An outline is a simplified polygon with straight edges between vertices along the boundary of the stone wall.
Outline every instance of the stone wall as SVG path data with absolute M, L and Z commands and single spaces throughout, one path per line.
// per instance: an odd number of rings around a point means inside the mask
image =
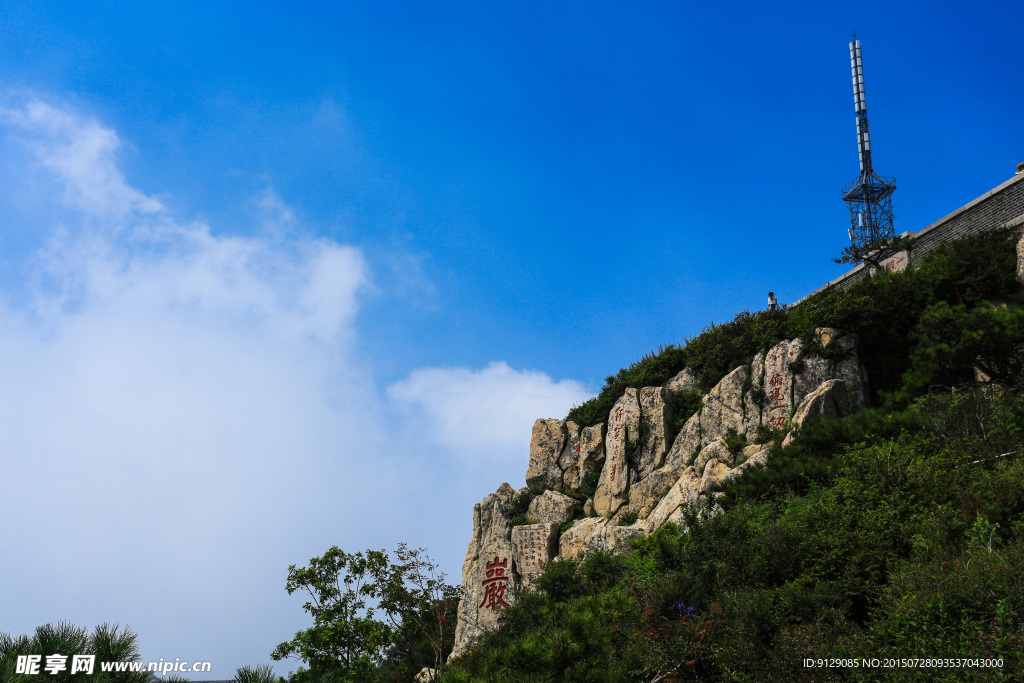
M 920 257 L 944 243 L 1006 225 L 1024 225 L 1024 173 L 1018 173 L 1010 179 L 930 225 L 917 232 L 906 232 L 902 235 L 917 239 L 914 251 L 914 257 Z M 869 269 L 862 265 L 858 266 L 797 301 L 798 303 L 831 287 L 837 287 L 845 290 L 868 275 Z M 894 269 L 903 269 L 898 264 Z

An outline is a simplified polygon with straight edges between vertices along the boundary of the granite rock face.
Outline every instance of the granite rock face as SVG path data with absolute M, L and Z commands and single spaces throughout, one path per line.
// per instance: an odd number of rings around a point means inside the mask
M 664 387 L 643 387 L 639 393 L 640 415 L 643 427 L 641 436 L 640 452 L 636 462 L 635 479 L 643 479 L 662 465 L 670 447 L 671 431 L 674 415 L 674 392 Z
M 662 386 L 672 391 L 682 390 L 693 391 L 700 391 L 701 388 L 695 374 L 691 368 L 685 368 Z
M 791 420 L 791 430 L 783 442 L 783 446 L 788 446 L 799 433 L 800 428 L 807 419 L 814 415 L 821 415 L 827 420 L 833 420 L 839 417 L 851 414 L 857 410 L 846 389 L 845 381 L 841 379 L 833 379 L 822 383 L 818 388 L 806 396 Z
M 748 457 L 743 463 L 733 467 L 712 457 L 703 464 L 703 468 L 699 470 L 692 466 L 686 468 L 665 496 L 661 498 L 646 519 L 641 520 L 638 525 L 647 534 L 652 533 L 668 521 L 685 527 L 684 516 L 687 507 L 699 510 L 706 509 L 711 491 L 714 485 L 740 475 L 748 468 L 766 464 L 769 453 L 769 448 L 762 448 Z
M 527 486 L 551 490 L 564 490 L 575 493 L 583 490 L 600 469 L 604 460 L 604 423 L 580 430 L 574 422 L 550 419 L 538 419 L 533 426 L 530 450 L 530 459 L 526 478 Z
M 507 535 L 509 528 L 509 510 L 516 492 L 505 482 L 496 492 L 485 497 L 473 510 L 473 535 L 468 547 L 462 570 L 463 597 L 460 601 L 452 658 L 463 653 L 482 632 L 497 625 L 501 607 L 511 603 L 515 589 L 513 582 L 514 565 L 512 544 Z
M 597 425 L 584 428 L 581 432 L 577 449 L 576 468 L 576 473 L 571 480 L 567 474 L 565 481 L 565 488 L 575 493 L 582 493 L 600 474 L 605 458 L 605 425 L 602 423 Z
M 548 489 L 541 495 L 532 500 L 528 509 L 527 517 L 541 523 L 553 523 L 557 525 L 568 521 L 573 518 L 576 501 L 568 496 Z
M 605 441 L 605 460 L 594 498 L 594 507 L 598 515 L 607 516 L 614 514 L 624 504 L 630 481 L 630 460 L 639 446 L 640 430 L 640 405 L 636 389 L 628 388 L 625 393 L 612 407 L 608 420 L 608 429 Z
M 568 437 L 565 421 L 552 419 L 538 419 L 533 425 L 530 447 L 530 459 L 526 477 L 527 486 L 549 489 L 559 489 L 562 484 L 562 472 L 559 462 Z
M 779 429 L 786 427 L 808 395 L 830 380 L 842 380 L 848 396 L 843 406 L 844 414 L 860 411 L 868 406 L 866 374 L 856 355 L 856 335 L 846 335 L 832 328 L 817 328 L 812 345 L 808 348 L 799 340 L 783 341 L 766 352 L 755 356 L 750 366 L 739 366 L 720 381 L 703 399 L 701 409 L 687 421 L 676 438 L 666 459 L 666 466 L 679 473 L 697 458 L 702 449 L 734 430 L 749 443 L 754 442 L 760 428 Z
M 632 541 L 670 522 L 683 525 L 691 508 L 699 514 L 715 514 L 715 486 L 767 462 L 772 444 L 754 444 L 757 439 L 777 438 L 782 429 L 790 428 L 789 443 L 807 419 L 818 414 L 830 419 L 858 412 L 867 406 L 867 377 L 856 353 L 857 337 L 831 328 L 818 328 L 810 341 L 785 340 L 731 371 L 703 396 L 700 407 L 674 436 L 675 390 L 696 388 L 694 372 L 685 370 L 661 387 L 628 388 L 614 404 L 605 423 L 581 429 L 571 421 L 540 419 L 533 425 L 527 483 L 545 490 L 532 501 L 527 516 L 542 523 L 509 528 L 509 509 L 515 492 L 506 484 L 474 507 L 474 530 L 463 568 L 464 598 L 460 603 L 454 655 L 462 652 L 483 629 L 495 627 L 500 609 L 520 591 L 528 589 L 544 564 L 558 555 L 565 560 L 598 550 L 620 552 L 628 549 Z M 577 519 L 559 536 L 559 528 L 572 520 L 580 502 L 587 517 Z M 595 481 L 597 491 L 583 503 Z
M 559 524 L 554 522 L 530 525 L 523 525 L 512 528 L 511 536 L 512 554 L 514 566 L 516 593 L 531 588 L 534 580 L 543 570 L 544 566 L 558 554 Z
M 592 551 L 621 552 L 628 549 L 632 540 L 642 537 L 645 533 L 642 528 L 611 525 L 608 520 L 600 517 L 591 517 L 577 521 L 559 538 L 559 555 L 561 559 L 571 559 Z

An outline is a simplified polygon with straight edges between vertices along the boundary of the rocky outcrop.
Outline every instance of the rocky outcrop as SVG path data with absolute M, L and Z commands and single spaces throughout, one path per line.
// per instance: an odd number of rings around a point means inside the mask
M 629 510 L 630 487 L 644 481 L 663 464 L 670 447 L 671 431 L 674 415 L 674 393 L 665 387 L 645 387 L 638 391 L 630 387 L 613 407 L 609 416 L 605 448 L 607 455 L 594 498 L 594 509 L 598 515 L 609 516 Z M 641 488 L 651 488 L 649 482 Z
M 530 449 L 530 459 L 526 479 L 528 487 L 560 491 L 581 492 L 592 476 L 599 472 L 604 460 L 604 425 L 600 424 L 580 430 L 574 422 L 568 420 L 538 419 L 533 426 Z
M 634 539 L 653 532 L 667 522 L 684 524 L 688 507 L 705 514 L 714 513 L 714 487 L 768 461 L 771 444 L 756 445 L 752 442 L 790 428 L 789 441 L 809 417 L 822 414 L 827 420 L 856 412 L 867 406 L 867 380 L 856 354 L 857 337 L 829 328 L 819 328 L 808 344 L 797 340 L 783 341 L 730 372 L 703 396 L 699 410 L 673 435 L 675 391 L 696 387 L 695 375 L 685 370 L 661 387 L 628 388 L 612 407 L 606 424 L 581 429 L 571 421 L 540 419 L 533 426 L 526 483 L 546 490 L 532 501 L 527 516 L 542 523 L 509 528 L 508 510 L 515 492 L 506 484 L 474 508 L 474 532 L 463 568 L 464 598 L 460 603 L 454 655 L 462 652 L 481 630 L 496 625 L 498 611 L 520 590 L 528 589 L 544 564 L 557 555 L 566 560 L 596 550 L 615 552 L 626 550 Z M 572 520 L 579 502 L 584 492 L 597 479 L 595 494 L 583 504 L 584 515 L 559 536 L 559 528 Z
M 699 510 L 705 508 L 709 494 L 715 485 L 740 475 L 748 468 L 762 465 L 767 462 L 769 449 L 761 446 L 752 446 L 745 449 L 745 460 L 736 467 L 730 468 L 728 464 L 712 457 L 703 464 L 703 469 L 698 469 L 693 466 L 686 468 L 676 482 L 658 502 L 646 519 L 637 524 L 645 533 L 650 534 L 668 522 L 684 525 L 684 514 L 687 506 Z
M 691 368 L 685 368 L 662 386 L 672 391 L 684 390 L 689 391 L 700 391 L 701 388 L 695 374 Z
M 548 490 L 531 501 L 526 515 L 531 519 L 543 523 L 553 523 L 557 525 L 571 520 L 574 516 L 575 500 L 563 494 Z
M 509 526 L 509 510 L 516 492 L 505 482 L 496 492 L 485 497 L 473 510 L 473 535 L 468 547 L 462 570 L 462 582 L 463 596 L 460 602 L 452 657 L 458 656 L 485 630 L 495 627 L 502 607 L 510 603 L 515 590 L 513 583 L 513 548 L 508 536 Z
M 642 537 L 646 533 L 642 528 L 612 525 L 607 519 L 599 517 L 583 518 L 572 525 L 559 539 L 559 558 L 564 559 L 571 559 L 592 551 L 621 552 L 628 549 L 632 540 Z
M 565 421 L 552 419 L 537 419 L 533 426 L 530 447 L 530 459 L 526 476 L 527 486 L 549 489 L 560 489 L 562 485 L 562 472 L 559 461 L 567 442 L 567 429 Z
M 423 667 L 414 679 L 414 683 L 434 683 L 437 679 L 437 670 L 427 667 Z
M 601 471 L 605 458 L 604 437 L 604 423 L 585 428 L 581 432 L 576 449 L 575 468 L 572 472 L 567 471 L 563 478 L 564 489 L 574 493 L 582 493 L 589 486 L 593 486 L 593 481 Z
M 847 391 L 845 381 L 841 379 L 833 379 L 822 383 L 817 389 L 806 396 L 791 421 L 791 430 L 783 442 L 782 446 L 788 446 L 798 434 L 800 428 L 808 418 L 814 415 L 822 415 L 827 421 L 856 412 L 856 408 Z
M 640 436 L 641 440 L 639 454 L 635 464 L 635 480 L 643 479 L 656 469 L 661 467 L 671 445 L 671 430 L 674 414 L 674 394 L 671 390 L 661 387 L 643 387 L 639 393 L 640 414 L 642 427 Z
M 629 516 L 638 517 L 644 517 L 648 515 L 656 502 L 671 486 L 677 476 L 666 468 L 660 468 L 631 486 L 628 500 L 611 518 L 612 524 L 618 524 Z
M 609 516 L 618 511 L 625 501 L 630 479 L 629 462 L 638 446 L 640 435 L 640 406 L 636 389 L 628 388 L 625 393 L 612 407 L 608 420 L 608 430 L 605 440 L 605 449 L 606 457 L 594 498 L 594 507 L 598 515 Z
M 789 425 L 797 409 L 809 395 L 830 379 L 842 380 L 847 393 L 845 412 L 857 412 L 868 405 L 866 374 L 856 355 L 856 335 L 846 335 L 832 328 L 818 328 L 811 344 L 806 346 L 799 340 L 783 341 L 764 353 L 755 356 L 750 366 L 739 366 L 722 379 L 704 398 L 700 410 L 687 421 L 676 438 L 666 459 L 666 466 L 678 473 L 694 462 L 704 447 L 728 435 L 732 429 L 751 444 L 757 436 L 760 428 L 781 429 Z

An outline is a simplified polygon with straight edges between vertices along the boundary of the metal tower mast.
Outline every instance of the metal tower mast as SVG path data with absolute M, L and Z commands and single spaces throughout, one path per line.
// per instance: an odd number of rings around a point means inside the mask
M 851 62 L 855 100 L 857 134 L 860 164 L 860 175 L 841 192 L 850 209 L 851 225 L 849 233 L 852 244 L 855 248 L 864 248 L 880 240 L 893 238 L 894 232 L 891 196 L 896 189 L 895 178 L 878 176 L 873 170 L 866 105 L 862 59 L 860 42 L 854 35 L 854 40 L 850 44 Z

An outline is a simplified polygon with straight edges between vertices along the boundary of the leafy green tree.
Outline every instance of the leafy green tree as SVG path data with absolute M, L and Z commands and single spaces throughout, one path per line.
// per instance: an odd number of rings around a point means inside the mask
M 411 549 L 401 542 L 395 552 L 396 561 L 378 571 L 375 577 L 381 608 L 387 614 L 395 633 L 402 636 L 407 650 L 411 654 L 413 641 L 417 635 L 428 642 L 433 655 L 432 667 L 440 674 L 454 643 L 455 617 L 462 588 L 445 583 L 446 574 L 437 572 L 437 567 L 423 548 Z
M 399 544 L 394 562 L 384 550 L 350 554 L 334 546 L 322 556 L 312 558 L 308 567 L 290 566 L 286 588 L 290 595 L 298 590 L 305 590 L 311 598 L 302 607 L 313 616 L 314 626 L 298 632 L 292 640 L 279 645 L 270 656 L 277 662 L 289 656 L 307 663 L 310 669 L 300 669 L 295 676 L 295 681 L 314 680 L 353 682 L 377 680 L 389 669 L 398 669 L 402 675 L 415 673 L 426 664 L 440 670 L 453 644 L 455 617 L 460 589 L 447 584 L 424 548 L 410 550 L 406 544 Z M 427 658 L 421 655 L 424 640 L 430 653 Z M 395 661 L 405 659 L 404 667 Z
M 314 623 L 310 628 L 297 632 L 292 640 L 278 645 L 271 655 L 276 662 L 289 657 L 308 663 L 309 670 L 299 668 L 294 680 L 321 679 L 346 682 L 368 681 L 386 646 L 391 643 L 395 633 L 389 625 L 374 618 L 374 609 L 367 606 L 367 601 L 377 597 L 376 585 L 372 583 L 373 576 L 387 567 L 388 559 L 384 551 L 350 554 L 334 546 L 321 557 L 311 558 L 308 568 L 290 565 L 286 588 L 290 595 L 299 590 L 306 591 L 311 599 L 302 606 L 313 617 Z

